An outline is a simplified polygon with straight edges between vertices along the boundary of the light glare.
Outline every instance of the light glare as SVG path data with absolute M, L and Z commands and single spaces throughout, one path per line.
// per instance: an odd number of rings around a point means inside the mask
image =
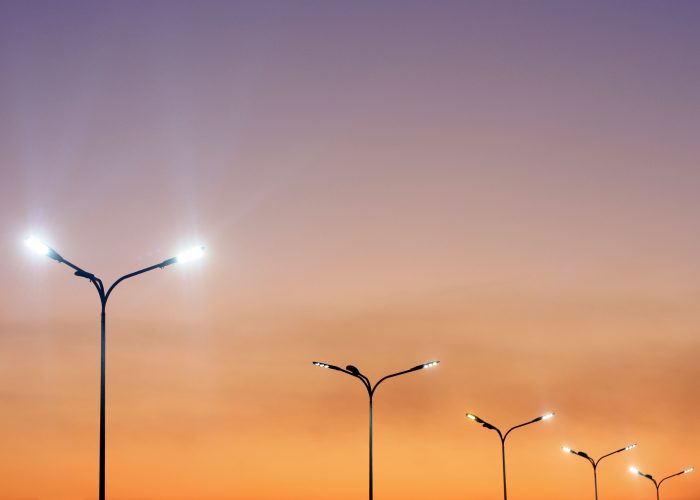
M 437 361 L 433 361 L 423 364 L 423 368 L 430 368 L 438 365 L 439 363 L 439 361 L 435 360 Z
M 468 413 L 467 416 L 468 418 L 473 420 L 476 421 L 477 419 L 475 415 Z
M 178 254 L 176 258 L 178 263 L 183 263 L 187 262 L 201 258 L 204 254 L 205 246 L 198 246 L 191 248 Z
M 570 448 L 566 447 L 562 447 L 562 450 L 565 452 L 571 453 L 573 451 Z
M 49 247 L 37 238 L 32 235 L 24 240 L 26 245 L 34 252 L 41 255 L 47 255 L 51 249 Z
M 625 449 L 625 451 L 635 448 L 638 445 L 636 444 L 632 444 L 628 445 Z
M 542 416 L 542 420 L 547 420 L 552 418 L 555 414 L 552 412 L 550 413 L 548 413 Z
M 632 466 L 629 469 L 630 472 L 634 474 L 640 474 L 640 472 L 636 467 Z
M 690 468 L 689 468 L 685 470 L 684 469 L 684 473 L 689 473 L 694 471 L 694 468 L 692 467 Z

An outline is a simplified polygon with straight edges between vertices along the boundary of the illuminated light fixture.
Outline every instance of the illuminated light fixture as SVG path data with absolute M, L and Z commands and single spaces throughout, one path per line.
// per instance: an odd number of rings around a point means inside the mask
M 412 368 L 398 372 L 380 378 L 373 386 L 368 377 L 361 373 L 359 369 L 353 365 L 347 365 L 345 369 L 331 364 L 315 361 L 312 364 L 319 367 L 340 371 L 356 378 L 361 382 L 366 389 L 369 397 L 369 499 L 373 500 L 373 410 L 373 397 L 376 390 L 381 383 L 390 378 L 395 377 L 422 369 L 437 366 L 439 363 L 438 359 L 430 362 L 423 363 Z
M 176 261 L 179 263 L 183 263 L 195 260 L 200 258 L 204 256 L 205 246 L 195 246 L 178 254 L 176 257 Z
M 694 468 L 692 467 L 687 469 L 686 469 L 682 472 L 685 474 L 690 473 L 694 471 Z
M 34 236 L 30 236 L 24 240 L 25 245 L 29 248 L 35 253 L 42 255 L 46 255 L 50 252 L 50 247 Z
M 629 470 L 632 474 L 635 474 L 642 475 L 640 471 L 635 467 L 630 465 Z
M 638 445 L 636 444 L 632 444 L 628 445 L 628 446 L 624 448 L 624 451 L 627 451 L 632 449 L 636 447 Z
M 570 453 L 574 453 L 574 451 L 570 448 L 566 447 L 562 447 L 562 450 L 565 452 Z
M 555 413 L 551 412 L 546 414 L 539 418 L 542 420 L 548 420 L 554 417 L 555 415 Z

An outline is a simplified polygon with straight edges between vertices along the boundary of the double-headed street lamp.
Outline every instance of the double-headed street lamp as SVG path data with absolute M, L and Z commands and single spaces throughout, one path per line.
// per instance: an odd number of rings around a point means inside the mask
M 660 500 L 659 489 L 662 483 L 668 479 L 678 476 L 690 473 L 695 469 L 692 467 L 676 473 L 666 477 L 658 481 L 649 474 L 645 474 L 635 467 L 630 467 L 629 469 L 631 473 L 639 475 L 644 477 L 652 481 L 656 489 L 657 500 Z
M 106 372 L 105 368 L 106 352 L 106 338 L 105 331 L 107 302 L 112 292 L 117 285 L 125 280 L 155 269 L 161 269 L 172 264 L 190 261 L 202 257 L 204 250 L 203 246 L 194 247 L 181 253 L 176 256 L 153 265 L 125 275 L 116 280 L 106 291 L 101 279 L 75 265 L 64 258 L 53 249 L 38 239 L 32 236 L 25 240 L 25 244 L 33 251 L 38 254 L 45 255 L 59 263 L 65 264 L 74 270 L 74 275 L 88 279 L 95 287 L 99 295 L 101 306 L 101 373 L 100 396 L 100 446 L 99 469 L 99 500 L 105 500 L 105 388 Z
M 507 500 L 506 464 L 505 455 L 505 441 L 511 431 L 541 421 L 551 419 L 555 414 L 551 412 L 538 417 L 532 420 L 515 426 L 511 428 L 504 434 L 498 428 L 475 415 L 471 413 L 467 413 L 466 416 L 477 423 L 481 424 L 485 428 L 493 430 L 497 432 L 500 438 L 502 446 L 502 458 L 503 480 L 503 484 L 504 500 Z
M 625 447 L 609 453 L 601 457 L 597 460 L 593 460 L 586 452 L 574 450 L 568 447 L 562 447 L 562 451 L 569 453 L 579 456 L 589 461 L 593 467 L 594 480 L 595 492 L 595 496 L 596 500 L 598 500 L 597 475 L 597 467 L 601 460 L 612 455 L 633 449 L 638 445 L 635 444 L 631 444 Z
M 323 368 L 335 370 L 345 373 L 354 377 L 361 381 L 367 390 L 369 397 L 369 499 L 373 500 L 373 415 L 372 410 L 374 393 L 379 385 L 385 380 L 394 377 L 423 369 L 433 367 L 438 365 L 440 361 L 431 361 L 414 367 L 409 369 L 388 375 L 382 378 L 373 386 L 368 378 L 363 374 L 353 365 L 349 365 L 344 369 L 337 366 L 325 363 L 314 361 L 313 365 Z

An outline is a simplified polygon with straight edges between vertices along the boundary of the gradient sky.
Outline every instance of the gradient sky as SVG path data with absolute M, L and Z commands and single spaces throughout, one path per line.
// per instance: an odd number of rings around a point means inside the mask
M 208 246 L 206 260 L 144 275 L 119 287 L 110 302 L 108 324 L 107 493 L 112 500 L 354 500 L 366 496 L 367 435 L 366 395 L 357 380 L 311 366 L 311 360 L 356 365 L 373 379 L 431 359 L 443 360 L 439 368 L 391 380 L 378 390 L 375 403 L 375 492 L 378 499 L 494 500 L 501 498 L 499 438 L 464 418 L 467 410 L 506 428 L 553 409 L 556 419 L 514 432 L 509 439 L 509 492 L 515 500 L 583 500 L 593 498 L 590 465 L 559 450 L 565 444 L 597 456 L 636 441 L 639 448 L 609 459 L 600 469 L 600 498 L 630 500 L 654 499 L 651 482 L 626 472 L 631 464 L 660 478 L 700 462 L 700 195 L 700 8 L 695 1 L 291 2 L 73 2 L 5 1 L 0 4 L 0 361 L 0 500 L 82 500 L 96 497 L 99 399 L 99 303 L 93 287 L 53 261 L 26 253 L 21 238 L 35 232 L 72 261 L 107 280 L 164 259 L 195 242 Z M 665 482 L 665 499 L 700 499 L 700 473 Z

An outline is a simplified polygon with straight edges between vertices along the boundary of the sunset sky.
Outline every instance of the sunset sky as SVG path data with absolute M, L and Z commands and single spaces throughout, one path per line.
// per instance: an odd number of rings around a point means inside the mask
M 586 460 L 561 452 L 563 444 L 599 456 L 633 442 L 638 448 L 605 460 L 598 471 L 601 500 L 655 499 L 652 482 L 628 472 L 631 465 L 660 478 L 700 463 L 700 3 L 691 1 L 302 1 L 6 1 L 0 7 L 0 500 L 84 500 L 97 498 L 99 403 L 99 301 L 93 286 L 54 261 L 27 252 L 22 238 L 35 233 L 74 263 L 110 282 L 123 274 L 161 261 L 196 243 L 208 247 L 205 259 L 152 272 L 121 284 L 109 302 L 107 332 L 107 498 L 120 500 L 357 500 L 367 495 L 367 394 L 359 383 L 346 375 L 312 366 L 312 360 L 355 365 L 373 379 L 437 358 L 441 365 L 382 383 L 375 397 L 375 498 L 379 500 L 497 500 L 502 498 L 499 437 L 464 417 L 468 410 L 504 429 L 553 410 L 557 417 L 516 431 L 508 438 L 508 487 L 512 500 L 592 500 L 593 474 Z M 663 500 L 700 499 L 700 471 L 663 483 Z

